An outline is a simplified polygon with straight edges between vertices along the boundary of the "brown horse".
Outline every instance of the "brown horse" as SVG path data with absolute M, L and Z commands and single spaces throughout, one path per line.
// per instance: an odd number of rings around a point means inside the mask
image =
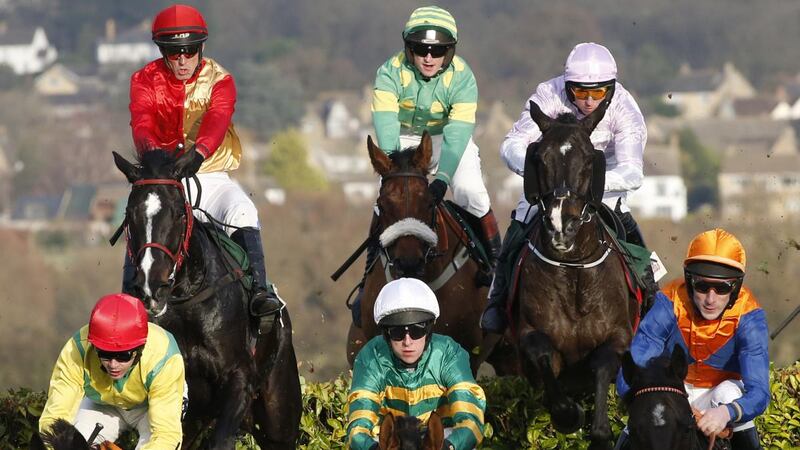
M 430 285 L 439 300 L 441 314 L 434 327 L 434 332 L 450 336 L 470 353 L 480 344 L 481 334 L 479 319 L 487 298 L 487 288 L 478 286 L 475 280 L 481 267 L 469 256 L 467 239 L 459 234 L 458 227 L 444 207 L 433 208 L 428 188 L 427 174 L 432 152 L 431 138 L 425 132 L 418 148 L 410 148 L 387 155 L 368 138 L 368 149 L 373 167 L 382 179 L 377 205 L 379 211 L 376 234 L 380 237 L 380 258 L 366 277 L 361 305 L 362 328 L 351 325 L 348 337 L 347 356 L 351 367 L 357 353 L 368 340 L 380 333 L 373 317 L 373 307 L 378 293 L 387 282 L 400 277 L 412 277 L 421 279 Z M 499 357 L 489 360 L 498 372 L 506 370 L 500 366 Z
M 603 103 L 596 111 L 579 121 L 571 114 L 563 114 L 554 120 L 544 114 L 535 103 L 531 102 L 531 116 L 542 132 L 542 139 L 529 147 L 526 161 L 524 185 L 526 198 L 538 207 L 540 224 L 531 237 L 529 244 L 530 252 L 520 266 L 518 297 L 512 309 L 524 373 L 533 384 L 544 383 L 545 401 L 555 428 L 564 434 L 576 431 L 584 423 L 583 410 L 569 395 L 594 392 L 594 414 L 590 433 L 591 449 L 611 448 L 612 433 L 607 415 L 607 391 L 619 368 L 621 356 L 629 346 L 639 305 L 629 296 L 624 268 L 619 257 L 608 244 L 607 234 L 597 213 L 603 193 L 605 162 L 602 152 L 595 151 L 589 136 L 604 114 L 607 104 Z
M 391 413 L 387 413 L 382 419 L 379 436 L 379 450 L 441 450 L 444 439 L 444 431 L 441 419 L 437 413 L 433 412 L 430 416 L 426 430 L 422 430 L 422 425 L 420 420 L 412 416 L 402 416 L 394 417 Z

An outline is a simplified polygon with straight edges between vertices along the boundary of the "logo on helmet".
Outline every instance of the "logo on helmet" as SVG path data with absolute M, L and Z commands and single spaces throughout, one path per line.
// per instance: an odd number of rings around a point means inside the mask
M 190 33 L 186 32 L 185 33 L 181 33 L 173 35 L 171 38 L 174 39 L 181 39 L 188 38 L 190 35 Z

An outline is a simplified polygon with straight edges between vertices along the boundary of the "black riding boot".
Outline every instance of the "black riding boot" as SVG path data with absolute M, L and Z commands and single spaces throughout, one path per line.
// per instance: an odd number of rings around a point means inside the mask
M 121 293 L 132 294 L 135 286 L 135 281 L 137 272 L 137 268 L 131 259 L 130 255 L 126 250 L 124 260 L 122 282 L 122 288 Z
M 351 312 L 353 323 L 356 327 L 361 328 L 361 307 L 360 307 L 363 295 L 364 286 L 366 278 L 378 256 L 379 246 L 376 235 L 378 224 L 378 218 L 377 214 L 373 214 L 371 221 L 369 235 L 375 237 L 375 242 L 370 243 L 367 248 L 366 260 L 364 272 L 362 278 L 357 287 L 358 290 L 355 299 L 348 306 L 351 310 Z
M 512 275 L 513 267 L 522 245 L 525 241 L 525 231 L 526 227 L 523 223 L 512 219 L 503 241 L 497 262 L 486 308 L 481 317 L 480 326 L 485 332 L 495 334 L 503 334 L 507 325 L 506 312 L 506 301 L 510 279 Z
M 479 284 L 487 286 L 491 285 L 492 280 L 492 276 L 497 266 L 502 248 L 502 243 L 496 219 L 491 208 L 484 216 L 479 219 L 481 227 L 483 244 L 488 257 L 491 270 L 485 280 L 479 280 Z
M 259 230 L 252 227 L 238 228 L 231 236 L 231 239 L 244 249 L 248 257 L 253 277 L 253 285 L 249 308 L 251 315 L 261 317 L 279 312 L 286 303 L 278 295 L 275 286 L 267 279 L 262 243 Z
M 731 444 L 732 450 L 761 450 L 762 448 L 756 428 L 752 427 L 747 429 L 736 432 L 734 432 L 731 438 Z

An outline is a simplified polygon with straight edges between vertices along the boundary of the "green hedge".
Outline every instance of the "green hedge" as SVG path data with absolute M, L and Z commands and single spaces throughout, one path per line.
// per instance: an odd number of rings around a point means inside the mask
M 500 450 L 524 448 L 545 449 L 585 449 L 589 446 L 582 432 L 565 435 L 557 433 L 549 423 L 549 417 L 541 402 L 542 391 L 530 389 L 525 380 L 517 378 L 493 378 L 480 380 L 489 401 L 486 416 L 485 440 L 480 448 Z M 301 421 L 301 434 L 298 449 L 343 449 L 346 441 L 344 408 L 349 384 L 349 376 L 343 375 L 329 382 L 311 383 L 302 382 L 304 412 Z M 800 361 L 791 366 L 771 371 L 772 400 L 766 412 L 756 420 L 765 449 L 796 449 L 800 447 Z M 0 398 L 0 448 L 24 448 L 34 430 L 45 400 L 45 394 L 24 389 L 13 389 Z M 627 419 L 612 389 L 609 395 L 612 427 L 615 434 L 619 433 Z M 242 449 L 257 449 L 251 439 L 244 437 L 236 447 Z

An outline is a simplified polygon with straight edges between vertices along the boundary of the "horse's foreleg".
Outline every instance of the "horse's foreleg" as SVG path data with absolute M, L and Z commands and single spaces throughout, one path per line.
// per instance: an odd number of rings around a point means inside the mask
M 614 379 L 619 369 L 620 363 L 620 352 L 617 345 L 607 342 L 594 350 L 590 358 L 590 365 L 593 372 L 595 384 L 595 392 L 594 415 L 590 434 L 591 444 L 589 448 L 592 450 L 611 449 L 612 432 L 609 424 L 608 411 L 608 386 Z
M 230 372 L 224 385 L 217 396 L 223 402 L 220 406 L 212 441 L 210 449 L 231 449 L 235 447 L 235 439 L 240 427 L 245 413 L 250 406 L 252 398 L 252 393 L 248 376 L 245 370 L 240 369 Z
M 562 363 L 560 355 L 556 352 L 549 337 L 543 333 L 534 331 L 523 336 L 520 340 L 520 349 L 527 360 L 535 368 L 544 385 L 546 404 L 551 414 L 551 418 L 554 426 L 560 433 L 567 434 L 577 431 L 583 425 L 584 413 L 580 405 L 566 395 L 557 380 L 558 372 Z

